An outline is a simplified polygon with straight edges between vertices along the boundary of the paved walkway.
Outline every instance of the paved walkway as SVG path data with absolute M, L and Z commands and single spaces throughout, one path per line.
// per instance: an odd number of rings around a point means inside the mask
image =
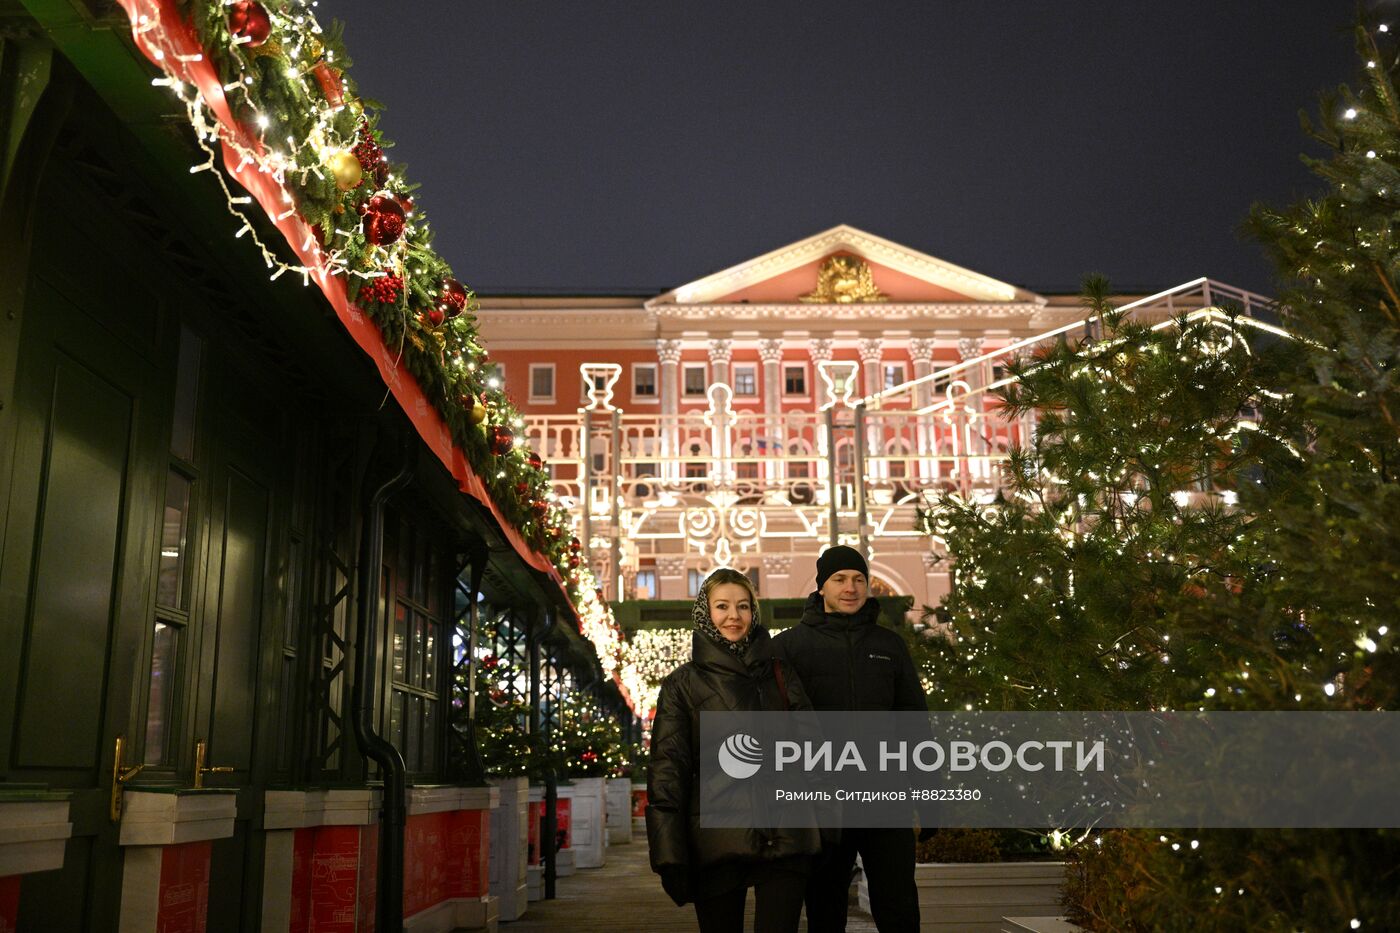
M 501 924 L 501 933 L 683 933 L 692 933 L 698 929 L 693 907 L 677 908 L 663 892 L 658 877 L 651 872 L 648 863 L 648 848 L 644 837 L 635 837 L 632 844 L 608 847 L 606 865 L 600 869 L 580 870 L 568 877 L 558 879 L 555 900 L 531 902 L 525 915 L 516 921 Z M 852 905 L 846 933 L 876 933 L 871 918 Z M 749 895 L 746 929 L 752 929 L 754 899 Z M 805 918 L 800 929 L 806 931 Z

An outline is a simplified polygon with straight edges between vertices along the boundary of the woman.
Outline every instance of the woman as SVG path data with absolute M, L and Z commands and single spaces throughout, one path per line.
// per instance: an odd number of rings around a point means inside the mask
M 756 933 L 794 933 L 798 928 L 808 870 L 821 845 L 817 829 L 701 829 L 699 823 L 699 716 L 702 711 L 808 710 L 812 708 L 794 672 L 776 665 L 768 631 L 756 621 L 756 591 L 745 574 L 721 568 L 704 580 L 693 609 L 692 659 L 668 675 L 662 684 L 653 725 L 649 768 L 647 824 L 651 866 L 661 877 L 664 890 L 679 906 L 693 901 L 701 933 L 737 933 L 742 930 L 747 888 L 755 888 Z

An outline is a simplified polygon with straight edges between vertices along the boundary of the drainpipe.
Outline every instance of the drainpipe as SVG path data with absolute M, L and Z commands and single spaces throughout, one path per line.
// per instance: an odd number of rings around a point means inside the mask
M 541 649 L 546 647 L 543 642 L 557 625 L 556 610 L 546 607 L 538 624 L 533 627 L 528 642 L 530 657 L 530 719 L 532 735 L 538 743 L 546 740 L 540 713 L 542 706 L 542 664 Z M 543 822 L 540 834 L 541 855 L 543 867 L 544 899 L 549 900 L 555 899 L 557 878 L 555 840 L 557 829 L 556 805 L 557 801 L 557 778 L 552 768 L 547 768 L 543 776 L 545 790 Z
M 357 603 L 354 679 L 351 700 L 353 733 L 362 755 L 379 765 L 383 781 L 383 806 L 381 814 L 376 929 L 379 933 L 403 933 L 404 838 L 406 822 L 406 768 L 401 752 L 375 731 L 373 679 L 379 663 L 377 620 L 383 546 L 383 503 L 412 480 L 416 452 L 411 441 L 406 443 L 399 471 L 366 497 L 362 513 L 365 517 L 358 555 Z

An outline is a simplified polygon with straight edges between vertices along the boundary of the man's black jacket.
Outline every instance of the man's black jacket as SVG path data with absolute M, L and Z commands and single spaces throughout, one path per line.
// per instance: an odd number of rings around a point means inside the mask
M 798 673 L 815 710 L 855 710 L 926 711 L 927 702 L 906 644 L 896 632 L 879 626 L 880 603 L 871 597 L 859 611 L 849 615 L 826 613 L 820 592 L 810 594 L 801 623 L 773 637 L 773 653 Z

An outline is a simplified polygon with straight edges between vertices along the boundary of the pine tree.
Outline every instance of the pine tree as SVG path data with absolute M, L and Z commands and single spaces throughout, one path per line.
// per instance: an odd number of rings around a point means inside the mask
M 966 504 L 948 503 L 933 516 L 960 568 L 945 613 L 961 637 L 938 662 L 953 664 L 939 699 L 1010 708 L 1046 708 L 1102 700 L 1109 708 L 1133 708 L 1133 692 L 1109 681 L 1115 667 L 1141 692 L 1138 701 L 1178 708 L 1394 710 L 1400 688 L 1400 654 L 1395 628 L 1400 606 L 1400 426 L 1396 375 L 1400 352 L 1400 256 L 1392 227 L 1400 202 L 1400 110 L 1395 89 L 1398 62 L 1389 29 L 1362 26 L 1356 35 L 1363 64 L 1361 89 L 1323 98 L 1319 124 L 1304 127 L 1333 154 L 1308 162 L 1329 187 L 1325 196 L 1283 209 L 1255 208 L 1250 227 L 1278 261 L 1281 277 L 1279 323 L 1294 336 L 1271 347 L 1269 367 L 1255 369 L 1262 404 L 1251 440 L 1220 460 L 1203 459 L 1198 481 L 1235 492 L 1238 504 L 1216 519 L 1117 523 L 1103 508 L 1122 484 L 1105 471 L 1080 483 L 1056 470 L 1047 501 L 993 510 L 990 520 Z M 1095 929 L 1201 931 L 1400 928 L 1400 836 L 1394 831 L 1218 831 L 1194 833 L 1124 831 L 1106 832 L 1082 848 L 1069 899 L 1072 918 Z M 1033 453 L 1013 457 L 1013 497 L 1031 495 L 1021 480 L 1062 453 L 1061 468 L 1089 463 L 1073 458 L 1073 446 L 1094 449 L 1133 404 L 1110 386 L 1097 432 L 1083 431 L 1089 388 L 1076 392 L 1066 378 L 1073 368 L 1033 365 L 1023 373 L 1023 404 L 1069 399 L 1068 416 L 1044 419 Z M 1107 643 L 1100 602 L 1123 611 L 1128 640 Z M 1077 590 L 1047 593 L 1035 578 L 1074 567 Z M 1149 589 L 1136 601 L 1111 583 L 1109 570 Z M 1169 659 L 1155 677 L 1137 663 L 1155 646 Z M 1044 625 L 1044 611 L 1058 612 L 1056 638 L 1023 631 Z M 997 574 L 1017 573 L 1016 560 L 1032 564 L 1010 583 L 991 582 Z M 1034 680 L 1018 686 L 1011 673 L 1029 664 Z M 1090 688 L 1097 650 L 1109 661 Z M 1057 522 L 1066 546 L 1055 544 L 1052 516 L 1069 514 Z M 1161 443 L 1149 431 L 1140 438 L 1145 452 Z M 1133 531 L 1120 554 L 1115 530 Z M 1055 673 L 1074 682 L 1071 690 L 1056 689 Z M 1134 395 L 1149 370 L 1131 374 Z M 1147 562 L 1141 568 L 1119 559 L 1130 554 Z M 1034 563 L 1043 552 L 1052 555 L 1048 568 Z M 1106 589 L 1084 593 L 1090 578 Z M 1079 347 L 1073 355 L 1088 358 L 1095 348 Z M 1165 408 L 1153 424 L 1174 420 Z M 1097 549 L 1080 547 L 1085 532 Z M 1015 553 L 998 558 L 997 544 Z
M 502 661 L 493 655 L 485 655 L 478 664 L 476 687 L 476 716 L 478 745 L 487 773 L 496 776 L 518 776 L 527 774 L 532 765 L 534 743 L 528 729 L 530 707 L 509 689 L 507 681 L 513 674 Z
M 587 693 L 569 693 L 562 699 L 559 709 L 559 725 L 553 737 L 551 753 L 561 773 L 574 777 L 619 776 L 625 774 L 629 768 L 628 749 L 623 739 L 621 723 Z
M 1014 419 L 1033 412 L 1038 422 L 1030 446 L 1009 451 L 1001 490 L 991 503 L 946 493 L 924 517 L 926 530 L 940 538 L 952 560 L 953 587 L 938 611 L 956 634 L 955 643 L 932 642 L 926 665 L 934 708 L 1029 710 L 1139 709 L 1178 706 L 1199 695 L 1195 685 L 1205 676 L 1213 646 L 1183 641 L 1173 628 L 1173 604 L 1229 585 L 1245 518 L 1231 503 L 1245 473 L 1278 456 L 1279 444 L 1263 435 L 1240 428 L 1241 412 L 1261 403 L 1260 387 L 1275 379 L 1271 354 L 1249 344 L 1253 335 L 1228 313 L 1193 317 L 1156 326 L 1123 317 L 1107 300 L 1107 282 L 1093 277 L 1085 283 L 1085 305 L 1104 325 L 1097 339 L 1057 341 L 1010 367 L 1018 381 L 998 392 L 999 416 Z

